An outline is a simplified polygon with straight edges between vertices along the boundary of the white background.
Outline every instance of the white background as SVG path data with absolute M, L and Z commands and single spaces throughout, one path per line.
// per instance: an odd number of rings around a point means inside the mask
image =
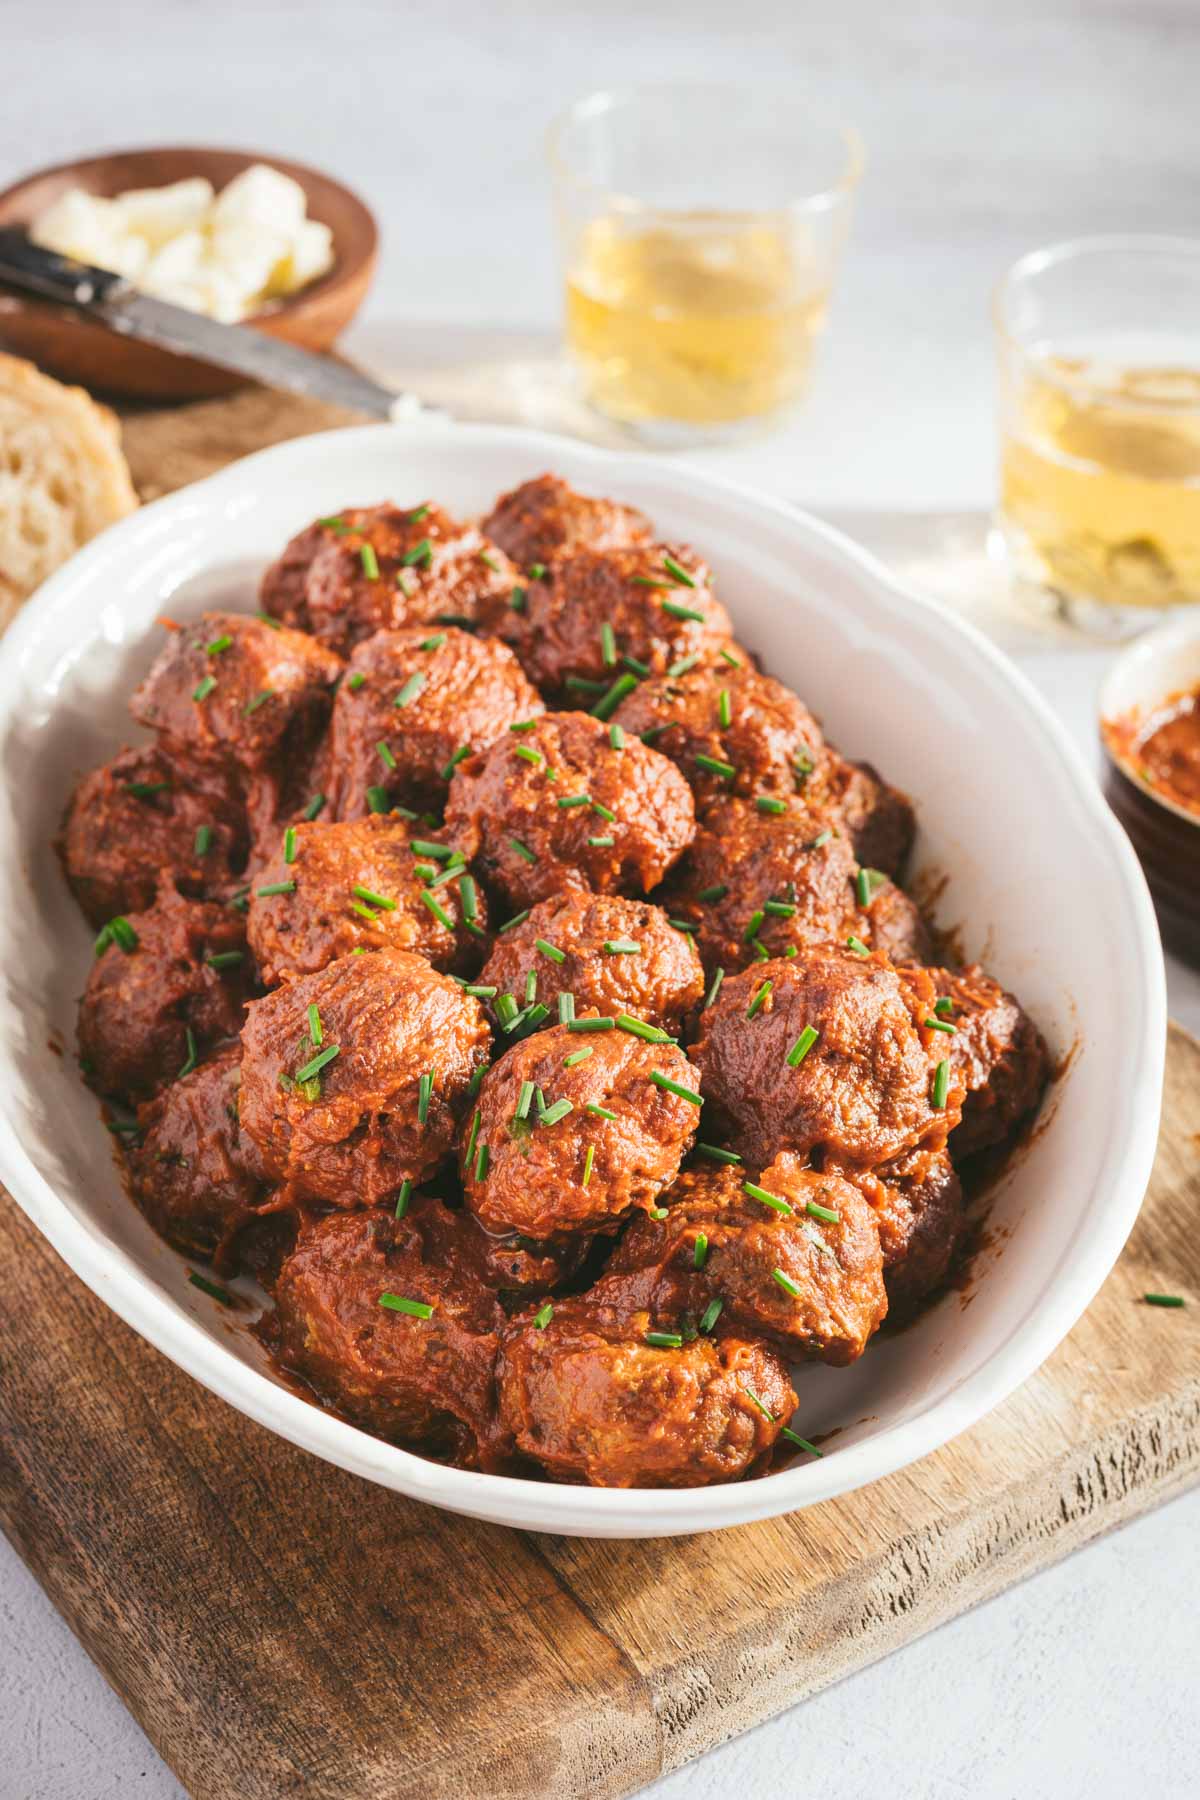
M 787 432 L 739 453 L 705 452 L 699 459 L 831 514 L 998 632 L 1089 746 L 1094 738 L 1093 694 L 1106 654 L 1006 620 L 996 580 L 978 553 L 994 480 L 988 294 L 1008 261 L 1042 241 L 1095 230 L 1194 230 L 1200 193 L 1200 12 L 1187 0 L 971 0 L 971 4 L 759 3 L 458 4 L 427 10 L 364 0 L 273 4 L 268 0 L 0 1 L 0 186 L 32 166 L 101 148 L 172 141 L 252 146 L 316 163 L 358 187 L 377 208 L 386 242 L 379 280 L 348 347 L 458 410 L 561 420 L 553 366 L 558 293 L 541 156 L 542 129 L 560 99 L 604 83 L 691 76 L 783 84 L 797 108 L 814 99 L 845 112 L 866 134 L 870 165 L 811 403 Z M 1117 1800 L 1197 1794 L 1200 1494 L 1180 1501 L 654 1787 L 655 1800 L 715 1800 L 734 1791 L 854 1800 L 885 1786 L 893 1800 Z M 0 1797 L 4 1800 L 172 1800 L 182 1792 L 7 1546 L 0 1540 Z M 1171 970 L 1173 1011 L 1200 1031 L 1200 979 Z

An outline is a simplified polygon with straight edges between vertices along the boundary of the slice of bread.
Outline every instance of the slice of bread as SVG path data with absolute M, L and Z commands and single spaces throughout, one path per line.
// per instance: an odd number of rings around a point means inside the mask
M 0 353 L 0 630 L 5 628 L 23 601 L 85 542 L 138 505 L 122 449 L 116 415 L 94 403 L 82 389 L 62 386 L 25 361 Z

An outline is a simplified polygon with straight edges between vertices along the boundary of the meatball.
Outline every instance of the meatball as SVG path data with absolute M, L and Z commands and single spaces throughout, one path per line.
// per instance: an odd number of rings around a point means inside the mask
M 165 750 L 202 764 L 234 770 L 244 777 L 284 769 L 307 754 L 327 723 L 333 687 L 343 667 L 338 658 L 308 636 L 250 615 L 211 611 L 192 624 L 174 630 L 130 702 L 135 719 L 156 732 Z
M 271 1176 L 290 1185 L 296 1196 L 348 1207 L 375 1204 L 394 1194 L 405 1181 L 418 1182 L 437 1169 L 450 1148 L 475 1069 L 487 1060 L 490 1036 L 480 1003 L 419 956 L 390 947 L 365 956 L 346 955 L 314 974 L 299 976 L 249 1006 L 244 1028 L 240 1118 Z
M 903 873 L 917 829 L 913 804 L 905 794 L 885 783 L 870 763 L 850 763 L 831 749 L 818 767 L 811 784 L 811 799 L 837 812 L 849 836 L 859 863 L 899 879 Z
M 925 1299 L 944 1283 L 964 1234 L 965 1218 L 961 1185 L 946 1151 L 919 1148 L 871 1171 L 851 1171 L 852 1178 L 872 1207 L 881 1243 L 890 1319 L 897 1324 L 911 1318 Z
M 638 735 L 676 763 L 692 787 L 701 816 L 706 805 L 731 794 L 750 799 L 759 794 L 787 798 L 802 789 L 825 754 L 820 727 L 801 701 L 781 683 L 756 671 L 743 650 L 723 646 L 686 671 L 643 680 L 621 703 L 614 716 L 630 734 Z
M 241 1027 L 248 975 L 243 922 L 230 908 L 185 898 L 165 883 L 154 905 L 139 914 L 115 917 L 102 931 L 79 1010 L 78 1043 L 81 1063 L 90 1082 L 102 1093 L 132 1101 L 145 1100 L 189 1070 L 214 1047 L 237 1036 Z
M 879 1231 L 870 1206 L 856 1187 L 835 1173 L 806 1168 L 799 1157 L 784 1151 L 751 1182 L 743 1168 L 705 1165 L 684 1172 L 662 1199 L 663 1218 L 640 1215 L 629 1225 L 600 1286 L 661 1320 L 705 1321 L 716 1303 L 722 1327 L 768 1339 L 790 1361 L 813 1356 L 834 1365 L 846 1365 L 859 1357 L 887 1311 Z
M 704 995 L 703 968 L 689 936 L 672 926 L 660 908 L 641 901 L 570 890 L 536 905 L 524 921 L 497 938 L 479 982 L 522 999 L 532 984 L 535 999 L 557 1013 L 559 995 L 570 995 L 574 1011 L 592 1010 L 609 1017 L 625 1012 L 675 1034 Z
M 716 999 L 701 1015 L 701 1032 L 691 1053 L 700 1070 L 704 1094 L 734 1146 L 751 1166 L 764 1167 L 784 1148 L 845 1164 L 872 1167 L 923 1144 L 940 1149 L 959 1116 L 965 1085 L 946 1060 L 945 1039 L 925 1024 L 933 1000 L 928 980 L 908 980 L 883 959 L 825 944 L 802 948 L 795 959 L 766 961 L 725 982 Z
M 98 927 L 115 914 L 142 912 L 152 905 L 162 873 L 167 872 L 181 892 L 198 897 L 221 894 L 234 886 L 233 877 L 246 861 L 247 831 L 244 811 L 231 785 L 217 771 L 191 768 L 154 745 L 122 750 L 112 762 L 91 772 L 78 785 L 67 808 L 58 847 L 67 881 L 90 922 Z
M 526 907 L 569 888 L 641 894 L 656 886 L 690 842 L 694 832 L 693 802 L 687 784 L 669 761 L 633 739 L 616 748 L 606 725 L 581 713 L 544 714 L 525 733 L 508 733 L 488 750 L 462 763 L 453 776 L 445 818 L 448 839 L 513 906 Z
M 328 1216 L 305 1229 L 281 1270 L 276 1289 L 279 1355 L 284 1364 L 308 1381 L 319 1395 L 353 1422 L 384 1439 L 420 1445 L 466 1465 L 489 1466 L 495 1433 L 494 1373 L 501 1316 L 495 1299 L 465 1263 L 452 1257 L 431 1259 L 416 1224 L 385 1209 Z
M 466 1202 L 486 1229 L 495 1233 L 514 1231 L 539 1240 L 564 1231 L 592 1232 L 609 1228 L 635 1208 L 649 1209 L 676 1173 L 694 1135 L 700 1106 L 696 1073 L 682 1052 L 661 1031 L 646 1035 L 585 1019 L 544 1030 L 512 1046 L 484 1077 L 476 1110 L 464 1127 L 461 1166 Z
M 583 694 L 625 693 L 638 675 L 657 675 L 730 639 L 730 619 L 711 591 L 709 569 L 694 551 L 681 546 L 655 545 L 603 552 L 580 551 L 553 564 L 540 579 L 529 583 L 521 610 L 507 609 L 492 626 L 513 649 L 536 687 L 570 704 Z
M 288 544 L 279 560 L 264 575 L 260 596 L 265 611 L 311 634 L 342 654 L 379 630 L 413 623 L 473 621 L 482 607 L 506 604 L 518 580 L 518 570 L 473 526 L 460 524 L 432 502 L 402 510 L 390 504 L 366 508 L 351 508 L 307 528 Z
M 934 1007 L 938 1018 L 955 1029 L 943 1037 L 953 1070 L 967 1088 L 960 1124 L 952 1137 L 951 1152 L 958 1158 L 1007 1139 L 1024 1116 L 1037 1108 L 1049 1074 L 1049 1056 L 1043 1037 L 1017 1000 L 974 964 L 958 973 L 938 968 L 928 971 L 941 1004 Z
M 529 571 L 578 550 L 604 551 L 647 542 L 653 537 L 650 521 L 637 509 L 603 498 L 588 497 L 575 491 L 566 481 L 549 473 L 526 481 L 499 498 L 481 527 L 488 538 L 502 549 L 522 570 Z
M 235 1041 L 170 1086 L 139 1109 L 140 1135 L 128 1153 L 131 1189 L 139 1207 L 156 1230 L 179 1250 L 205 1258 L 219 1257 L 251 1219 L 266 1194 L 253 1146 L 243 1145 L 239 1125 L 240 1047 Z
M 864 880 L 869 897 L 866 908 L 867 929 L 862 934 L 871 947 L 881 952 L 894 964 L 926 964 L 934 956 L 934 941 L 928 922 L 913 899 L 878 869 L 861 870 L 858 880 Z
M 248 902 L 247 934 L 265 985 L 273 986 L 285 978 L 312 974 L 358 950 L 399 949 L 419 953 L 441 970 L 477 966 L 486 920 L 486 902 L 480 888 L 458 865 L 426 863 L 413 848 L 408 826 L 398 818 L 377 814 L 344 823 L 301 822 L 285 831 L 272 858 L 261 868 Z M 440 875 L 420 874 L 441 866 Z
M 763 1343 L 729 1335 L 665 1345 L 646 1341 L 652 1323 L 649 1314 L 629 1314 L 585 1296 L 554 1303 L 551 1319 L 539 1326 L 542 1313 L 515 1321 L 503 1331 L 497 1374 L 501 1420 L 520 1451 L 540 1464 L 554 1480 L 612 1487 L 695 1487 L 734 1480 L 762 1469 L 778 1436 L 795 1409 L 796 1399 L 781 1359 Z
M 493 1237 L 467 1209 L 452 1209 L 428 1194 L 413 1194 L 407 1212 L 420 1229 L 428 1258 L 437 1266 L 454 1258 L 463 1261 L 483 1284 L 511 1301 L 550 1293 L 577 1273 L 589 1252 L 589 1240 L 579 1235 L 557 1237 L 539 1241 L 514 1232 Z
M 478 639 L 455 627 L 433 631 L 421 626 L 378 632 L 355 649 L 334 706 L 325 762 L 330 817 L 355 820 L 380 804 L 379 796 L 420 809 L 442 805 L 454 770 L 467 754 L 486 749 L 517 723 L 539 715 L 546 709 L 509 649 L 493 639 Z

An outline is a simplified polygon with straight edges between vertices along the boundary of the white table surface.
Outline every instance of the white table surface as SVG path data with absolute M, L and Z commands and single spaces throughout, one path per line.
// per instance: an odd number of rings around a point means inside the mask
M 76 0 L 4 7 L 4 67 L 29 77 L 6 83 L 0 115 L 0 185 L 31 166 L 103 147 L 167 141 L 253 145 L 331 168 L 373 200 L 386 233 L 380 279 L 349 348 L 459 411 L 568 422 L 553 363 L 557 291 L 539 149 L 553 96 L 622 80 L 736 75 L 841 107 L 866 133 L 871 164 L 812 399 L 795 426 L 749 449 L 696 458 L 826 512 L 996 630 L 1090 748 L 1093 692 L 1106 655 L 1006 621 L 979 547 L 993 480 L 991 360 L 986 305 L 993 280 L 1019 251 L 1060 236 L 1109 229 L 1194 230 L 1200 115 L 1195 99 L 1200 17 L 1187 3 L 969 0 L 883 8 L 872 0 L 687 1 L 471 0 L 419 13 L 378 1 L 126 0 L 117 8 Z M 1200 1492 L 1134 1525 L 648 1790 L 656 1800 L 715 1800 L 733 1792 L 854 1800 L 884 1785 L 894 1800 L 1119 1800 L 1152 1792 L 1163 1800 L 1199 1793 L 1196 1592 L 1200 1577 Z M 0 1539 L 0 1795 L 6 1800 L 174 1800 L 182 1791 L 10 1549 Z M 1200 1031 L 1200 978 L 1170 969 L 1173 1012 Z

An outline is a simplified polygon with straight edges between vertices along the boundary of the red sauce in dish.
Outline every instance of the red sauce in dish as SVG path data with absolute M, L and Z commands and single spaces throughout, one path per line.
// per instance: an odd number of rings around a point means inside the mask
M 1146 720 L 1125 719 L 1105 722 L 1105 735 L 1113 751 L 1135 764 L 1144 782 L 1158 795 L 1200 816 L 1200 688 L 1172 696 Z

